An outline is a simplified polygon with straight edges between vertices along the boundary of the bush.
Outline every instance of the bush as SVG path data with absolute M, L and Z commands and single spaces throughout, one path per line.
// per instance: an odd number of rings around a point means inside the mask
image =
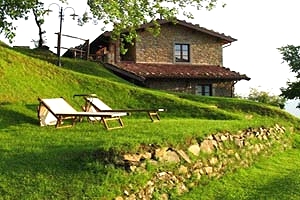
M 281 107 L 279 108 L 283 109 L 286 101 L 286 99 L 280 96 L 272 95 L 271 96 L 268 92 L 262 91 L 257 90 L 259 89 L 251 88 L 250 91 L 250 93 L 247 99 L 267 104 L 274 106 Z

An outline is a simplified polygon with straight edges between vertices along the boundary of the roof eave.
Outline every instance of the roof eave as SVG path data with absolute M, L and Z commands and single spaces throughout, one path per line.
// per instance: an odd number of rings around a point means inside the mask
M 105 68 L 106 68 L 112 71 L 120 74 L 127 77 L 138 81 L 143 82 L 147 79 L 146 78 L 142 76 L 139 76 L 129 71 L 125 70 L 122 69 L 111 64 L 106 63 L 104 64 Z
M 185 79 L 202 80 L 211 80 L 220 82 L 225 81 L 237 81 L 246 80 L 248 81 L 252 79 L 250 78 L 245 75 L 244 75 L 240 77 L 210 77 L 204 78 L 206 77 L 200 77 L 178 76 L 143 76 L 144 80 L 149 79 Z

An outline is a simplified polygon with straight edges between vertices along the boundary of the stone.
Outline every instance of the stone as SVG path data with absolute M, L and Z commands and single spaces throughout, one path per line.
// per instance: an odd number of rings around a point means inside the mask
M 210 159 L 209 160 L 210 165 L 214 165 L 213 166 L 217 164 L 218 162 L 218 158 L 214 157 L 213 157 Z
M 135 172 L 137 168 L 137 166 L 130 166 L 130 171 Z
M 157 166 L 159 164 L 158 161 L 152 159 L 147 162 L 151 165 Z
M 208 166 L 203 168 L 205 173 L 208 175 L 213 173 L 213 167 Z
M 157 160 L 161 157 L 167 152 L 169 148 L 167 147 L 162 147 L 164 148 L 159 148 L 155 150 L 155 159 L 157 159 Z
M 207 138 L 207 139 L 212 140 L 214 139 L 213 135 L 209 135 Z
M 159 199 L 162 200 L 168 200 L 169 198 L 168 194 L 166 193 L 162 193 L 164 194 L 161 194 Z
M 124 190 L 124 195 L 129 196 L 130 193 L 126 190 Z
M 221 140 L 220 136 L 218 135 L 213 135 L 214 140 L 217 140 L 215 141 L 220 142 Z
M 219 163 L 215 168 L 214 167 L 215 171 L 219 172 L 223 171 L 224 162 L 223 164 L 223 162 L 219 162 Z
M 151 186 L 147 188 L 145 192 L 146 197 L 149 197 L 147 198 L 151 197 L 155 189 L 155 187 L 153 186 Z M 145 199 L 144 197 L 143 199 Z
M 195 176 L 198 181 L 199 179 L 200 181 L 201 177 L 200 169 L 197 169 L 193 171 L 194 178 Z
M 218 142 L 215 140 L 211 140 L 212 143 L 216 150 L 217 148 L 218 150 Z
M 147 182 L 147 186 L 153 186 L 154 184 L 154 182 L 150 180 L 150 181 Z
M 214 149 L 214 145 L 212 141 L 213 140 L 204 140 L 200 145 L 200 151 L 206 153 L 210 154 L 214 151 L 215 147 Z
M 218 145 L 218 150 L 224 151 L 222 150 L 224 150 L 224 146 L 222 142 L 219 142 Z
M 180 159 L 177 153 L 173 151 L 169 150 L 167 151 L 157 159 L 161 162 L 175 163 L 179 163 L 180 161 Z
M 191 163 L 191 161 L 188 155 L 182 150 L 178 150 L 177 152 L 187 163 Z
M 180 182 L 177 186 L 177 190 L 179 194 L 184 194 L 182 193 L 188 192 L 188 188 L 186 187 L 184 183 Z
M 241 159 L 240 155 L 236 152 L 235 154 L 235 158 L 238 160 L 242 160 Z
M 127 200 L 136 200 L 137 199 L 135 194 L 131 194 L 128 198 L 125 199 Z
M 244 144 L 243 140 L 236 138 L 235 141 L 236 146 L 239 146 L 237 147 L 241 148 L 245 145 Z
M 188 149 L 189 152 L 196 156 L 199 156 L 200 150 L 199 144 L 193 144 L 195 145 L 191 145 Z
M 200 169 L 203 165 L 203 164 L 201 161 L 197 161 L 193 166 L 193 170 L 198 169 Z
M 179 175 L 180 174 L 184 174 L 184 175 L 188 173 L 188 168 L 186 166 L 182 165 L 181 165 L 178 170 Z
M 228 149 L 227 152 L 228 155 L 232 155 L 236 152 L 234 150 L 230 149 Z
M 223 142 L 227 140 L 228 139 L 225 135 L 221 135 L 221 139 Z
M 132 162 L 139 162 L 141 158 L 141 155 L 135 154 L 125 154 L 123 157 L 124 160 Z
M 203 169 L 199 169 L 200 176 L 201 175 L 205 175 L 205 173 Z
M 152 158 L 152 153 L 148 152 L 147 152 L 145 153 L 144 153 L 141 155 L 143 159 L 144 159 L 148 160 Z

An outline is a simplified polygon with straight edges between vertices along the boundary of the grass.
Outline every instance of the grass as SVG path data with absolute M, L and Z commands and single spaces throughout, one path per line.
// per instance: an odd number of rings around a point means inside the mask
M 262 199 L 299 199 L 300 195 L 300 171 L 299 167 L 300 163 L 299 135 L 296 135 L 298 141 L 296 146 L 292 149 L 284 152 L 278 152 L 268 157 L 262 157 L 251 167 L 247 169 L 240 169 L 233 173 L 228 174 L 219 180 L 210 181 L 207 185 L 203 185 L 193 189 L 192 191 L 184 195 L 173 199 L 180 199 L 184 200 L 191 199 L 218 199 L 222 200 L 231 199 L 229 200 L 236 199 L 240 200 L 243 199 L 251 200 Z
M 117 158 L 121 152 L 135 152 L 140 150 L 142 144 L 154 144 L 158 145 L 185 148 L 194 140 L 200 140 L 207 135 L 222 131 L 236 132 L 251 127 L 272 126 L 276 123 L 298 130 L 299 119 L 298 119 L 279 109 L 254 102 L 231 98 L 201 97 L 185 94 L 169 93 L 137 87 L 113 75 L 99 64 L 85 61 L 62 58 L 63 67 L 59 68 L 51 63 L 56 63 L 56 58 L 53 54 L 43 51 L 10 48 L 2 44 L 0 48 L 0 158 L 0 195 L 2 199 L 111 199 L 118 195 L 122 195 L 125 188 L 131 185 L 136 190 L 138 185 L 144 185 L 156 170 L 168 170 L 166 169 L 155 169 L 142 173 L 129 173 L 122 168 L 113 165 L 113 160 Z M 129 117 L 124 117 L 125 129 L 106 131 L 101 124 L 91 124 L 86 121 L 79 123 L 74 127 L 65 129 L 56 129 L 52 127 L 39 127 L 37 116 L 38 97 L 49 98 L 64 96 L 75 108 L 79 109 L 83 102 L 81 98 L 72 98 L 77 93 L 95 93 L 109 105 L 113 108 L 166 108 L 167 112 L 161 113 L 161 123 L 151 123 L 145 113 L 135 114 Z M 228 192 L 219 195 L 230 198 L 229 193 L 244 195 L 248 192 L 247 188 L 231 187 L 230 180 L 239 178 L 235 173 L 227 176 L 220 180 L 213 181 L 201 189 L 192 191 L 185 199 L 192 198 L 199 199 L 202 194 L 209 195 L 218 189 L 218 185 L 230 188 Z M 297 153 L 299 145 L 295 149 L 289 153 L 278 154 L 288 160 L 280 160 L 280 156 L 274 156 L 265 161 L 261 160 L 262 165 L 268 161 L 274 162 L 274 176 L 270 173 L 273 177 L 282 178 L 278 162 L 290 162 L 290 171 L 297 170 L 290 160 L 294 159 L 296 164 L 300 162 Z M 253 180 L 260 175 L 256 175 L 250 170 L 252 183 L 256 188 L 263 188 L 267 183 L 260 185 Z M 260 193 L 253 191 L 251 195 L 259 198 Z M 237 173 L 246 174 L 247 170 L 242 170 Z M 291 176 L 287 178 L 294 178 L 299 182 L 299 178 Z M 279 175 L 275 173 L 277 167 Z

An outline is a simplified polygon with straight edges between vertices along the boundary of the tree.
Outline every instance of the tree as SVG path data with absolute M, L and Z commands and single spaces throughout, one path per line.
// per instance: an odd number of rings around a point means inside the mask
M 125 30 L 127 30 L 126 38 L 126 42 L 130 42 L 137 36 L 135 30 L 142 24 L 158 18 L 172 19 L 182 10 L 184 14 L 190 18 L 194 17 L 191 13 L 183 11 L 189 6 L 195 7 L 198 10 L 202 8 L 211 9 L 215 7 L 218 0 L 88 0 L 87 3 L 90 7 L 92 13 L 95 18 L 102 21 L 106 24 L 110 24 L 114 25 L 113 35 L 117 37 Z M 28 15 L 32 8 L 36 9 L 33 13 L 37 13 L 43 9 L 43 8 L 39 6 L 40 0 L 27 0 L 23 1 L 9 0 L 0 0 L 1 11 L 0 14 L 0 33 L 4 33 L 5 37 L 12 41 L 15 35 L 16 28 L 13 24 L 13 21 L 22 18 L 28 19 Z M 37 16 L 38 21 L 37 26 L 42 25 L 38 14 Z M 157 28 L 153 33 L 158 34 Z M 67 0 L 59 0 L 62 2 L 67 2 Z
M 0 6 L 1 10 L 0 15 L 0 33 L 4 33 L 4 36 L 10 40 L 11 42 L 15 35 L 16 26 L 13 26 L 13 20 L 16 20 L 20 18 L 23 18 L 27 19 L 28 18 L 27 14 L 29 13 L 31 8 L 35 5 L 35 0 L 16 1 L 12 0 L 0 0 Z
M 287 81 L 287 87 L 285 88 L 281 88 L 281 96 L 282 96 L 288 99 L 299 99 L 300 97 L 300 80 L 299 82 L 300 74 L 300 46 L 288 45 L 277 49 L 282 53 L 282 57 L 283 61 L 287 63 L 289 65 L 291 72 L 295 72 L 296 81 L 294 82 Z M 300 104 L 296 107 L 300 108 Z
M 44 23 L 44 15 L 45 15 L 47 11 L 44 10 L 44 3 L 40 2 L 37 0 L 36 0 L 36 4 L 32 9 L 32 11 L 34 16 L 35 22 L 38 27 L 39 33 L 39 38 L 36 42 L 35 40 L 32 41 L 36 43 L 36 47 L 38 48 L 42 48 L 45 42 L 43 35 L 47 32 L 42 30 L 42 26 Z
M 286 99 L 280 96 L 272 95 L 271 96 L 268 92 L 262 91 L 257 90 L 259 89 L 251 88 L 250 91 L 248 98 L 250 100 L 267 104 L 274 106 L 279 107 L 282 109 L 283 109 L 286 101 Z
M 18 20 L 19 19 L 28 19 L 30 12 L 33 8 L 40 9 L 44 9 L 38 5 L 41 3 L 37 0 L 25 0 L 21 1 L 17 0 L 0 0 L 0 10 L 1 8 L 0 17 L 0 34 L 4 34 L 4 35 L 11 43 L 15 35 L 16 27 L 13 25 L 14 21 Z M 66 2 L 66 0 L 59 0 L 62 2 Z
M 101 20 L 106 24 L 110 24 L 114 25 L 113 35 L 116 38 L 121 35 L 123 36 L 120 38 L 124 38 L 126 42 L 130 43 L 137 37 L 136 28 L 140 27 L 141 24 L 147 23 L 151 21 L 155 24 L 154 29 L 149 30 L 155 35 L 159 33 L 159 25 L 154 23 L 156 19 L 161 18 L 171 20 L 175 18 L 179 11 L 183 11 L 184 15 L 190 18 L 194 18 L 193 17 L 192 13 L 185 11 L 188 6 L 191 6 L 199 10 L 202 8 L 210 9 L 214 8 L 217 4 L 217 0 L 108 0 L 88 0 L 88 4 L 94 17 L 95 17 L 99 20 Z M 122 35 L 123 32 L 126 30 L 126 33 Z

